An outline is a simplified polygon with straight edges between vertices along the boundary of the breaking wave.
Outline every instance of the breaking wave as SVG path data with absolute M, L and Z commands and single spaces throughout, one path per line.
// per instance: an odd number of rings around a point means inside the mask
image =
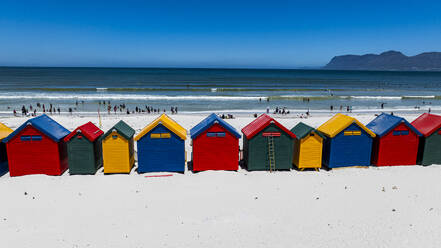
M 30 94 L 6 95 L 4 94 L 0 95 L 0 100 L 17 100 L 21 99 L 58 100 L 185 100 L 194 100 L 217 101 L 246 101 L 251 100 L 255 101 L 261 99 L 266 99 L 266 97 L 252 96 L 203 96 L 205 95 L 197 96 L 193 95 L 187 96 L 177 96 L 155 95 L 124 94 L 77 94 L 73 95 L 65 94 L 37 94 L 34 93 Z

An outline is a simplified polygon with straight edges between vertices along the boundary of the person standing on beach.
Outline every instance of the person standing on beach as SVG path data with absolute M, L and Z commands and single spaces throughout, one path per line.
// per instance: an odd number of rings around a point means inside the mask
M 22 107 L 22 115 L 26 115 L 26 109 L 24 105 Z

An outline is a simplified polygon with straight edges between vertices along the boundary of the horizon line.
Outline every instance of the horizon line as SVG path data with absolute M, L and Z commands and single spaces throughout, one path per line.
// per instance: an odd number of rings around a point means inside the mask
M 229 70 L 325 70 L 323 66 L 315 66 L 293 67 L 219 67 L 216 66 L 212 67 L 201 67 L 181 66 L 183 67 L 177 66 L 52 66 L 30 65 L 0 65 L 0 68 L 81 68 L 112 69 L 207 69 L 220 70 L 224 69 Z
M 282 70 L 287 71 L 291 70 L 308 71 L 335 71 L 358 72 L 397 72 L 411 72 L 416 73 L 427 72 L 431 72 L 440 73 L 441 71 L 433 70 L 365 70 L 343 69 L 327 69 L 323 66 L 317 67 L 301 67 L 285 68 L 281 67 L 279 68 L 257 67 L 191 67 L 163 66 L 159 67 L 151 66 L 10 66 L 0 65 L 0 69 L 9 68 L 56 68 L 63 69 L 61 68 L 70 69 L 169 69 L 196 70 Z

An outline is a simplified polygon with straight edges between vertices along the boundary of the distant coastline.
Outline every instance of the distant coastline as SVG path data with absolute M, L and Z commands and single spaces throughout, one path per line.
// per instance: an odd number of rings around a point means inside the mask
M 441 71 L 441 52 L 429 52 L 423 53 L 413 56 L 407 56 L 400 52 L 396 51 L 388 51 L 380 54 L 350 55 L 335 56 L 323 69 L 332 70 L 346 70 L 389 71 Z
M 53 69 L 80 70 L 136 70 L 163 70 L 186 71 L 253 71 L 356 71 L 361 72 L 365 71 L 390 72 L 441 72 L 441 52 L 427 52 L 412 56 L 407 56 L 400 52 L 396 51 L 389 51 L 379 54 L 375 54 L 353 55 L 352 54 L 335 56 L 324 66 L 312 66 L 282 67 L 268 66 L 245 66 L 241 67 L 235 66 L 229 67 L 227 66 L 223 67 L 209 66 L 205 67 L 199 66 L 112 66 L 67 66 L 11 65 L 0 65 L 0 69 L 8 69 L 49 70 Z

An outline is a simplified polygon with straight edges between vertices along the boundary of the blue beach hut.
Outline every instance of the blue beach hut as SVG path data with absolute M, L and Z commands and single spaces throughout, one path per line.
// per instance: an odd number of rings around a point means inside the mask
M 185 150 L 186 130 L 181 126 L 165 114 L 163 114 L 143 129 L 135 138 L 137 142 L 138 164 L 138 173 L 153 172 L 184 172 L 186 159 Z
M 371 155 L 373 139 L 376 135 L 364 125 L 354 118 L 339 113 L 323 124 L 317 129 L 326 136 L 323 149 L 323 163 L 326 167 L 331 168 L 354 166 L 369 166 L 371 163 Z
M 8 172 L 9 168 L 8 167 L 7 155 L 6 148 L 6 144 L 1 141 L 14 131 L 13 130 L 2 123 L 0 123 L 0 176 L 3 175 Z

